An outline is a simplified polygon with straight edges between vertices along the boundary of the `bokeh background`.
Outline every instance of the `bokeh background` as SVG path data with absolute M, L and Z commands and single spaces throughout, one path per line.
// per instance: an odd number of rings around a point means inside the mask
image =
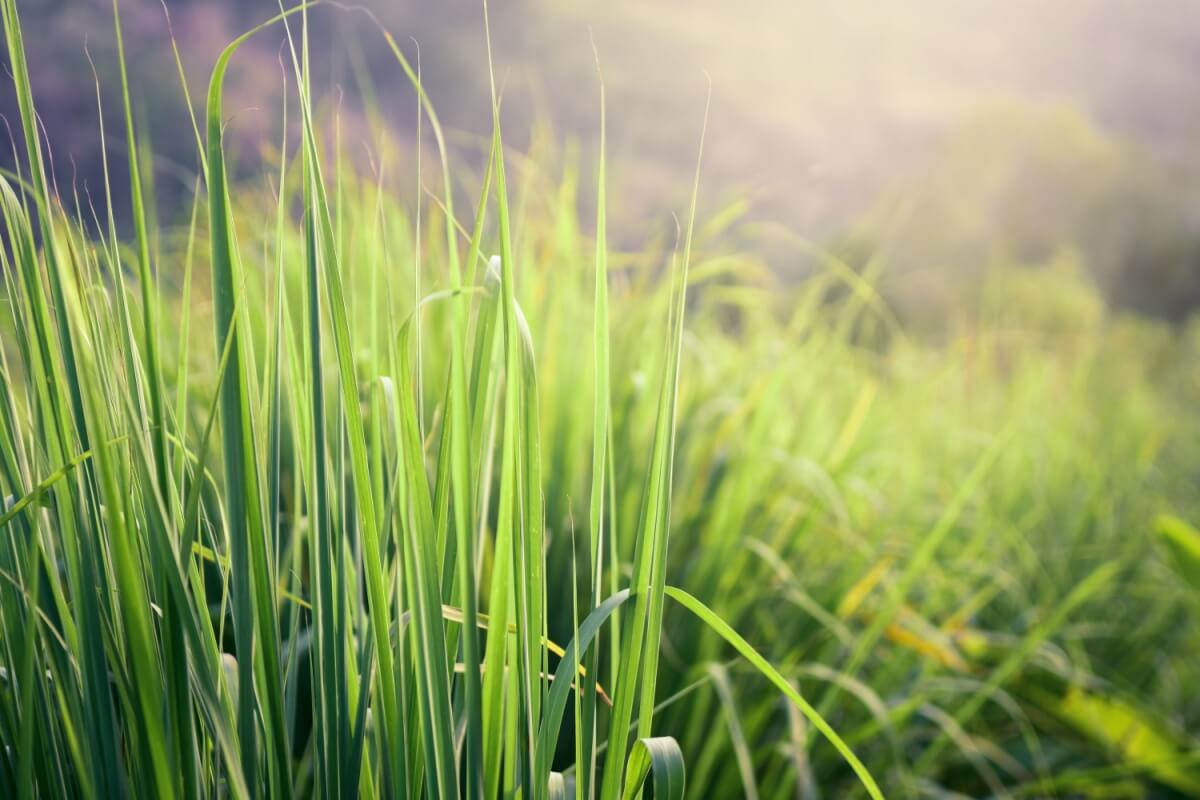
M 895 3 L 813 0 L 496 0 L 490 7 L 497 78 L 503 88 L 506 137 L 519 149 L 540 138 L 564 156 L 594 146 L 599 130 L 593 38 L 608 91 L 614 239 L 618 245 L 661 234 L 687 194 L 703 112 L 707 73 L 714 88 L 701 213 L 725 215 L 727 238 L 754 238 L 752 249 L 780 276 L 801 279 L 813 264 L 770 234 L 781 228 L 804 236 L 859 266 L 880 255 L 879 287 L 909 325 L 938 328 L 982 290 L 992 270 L 1013 266 L 1067 275 L 1091 285 L 1113 305 L 1180 322 L 1200 306 L 1200 7 L 1192 0 L 907 0 Z M 472 0 L 369 0 L 356 7 L 314 9 L 317 74 L 327 88 L 325 103 L 339 104 L 343 139 L 367 135 L 369 107 L 398 137 L 412 139 L 417 121 L 414 97 L 365 7 L 415 59 L 418 45 L 425 82 L 462 161 L 481 160 L 481 136 L 491 126 L 481 4 Z M 81 188 L 104 213 L 96 90 L 90 81 L 89 52 L 107 92 L 118 85 L 109 0 L 31 0 L 21 4 L 36 98 L 52 143 L 58 181 Z M 168 217 L 189 199 L 196 168 L 195 144 L 177 81 L 161 0 L 120 0 L 138 114 L 154 142 L 159 213 Z M 230 135 L 247 173 L 275 134 L 281 100 L 280 31 L 268 31 L 237 57 L 229 82 Z M 273 0 L 166 0 L 194 100 L 201 100 L 212 63 L 228 40 L 278 11 Z M 123 154 L 117 99 L 105 93 L 110 157 L 117 169 Z M 9 81 L 3 81 L 0 110 L 10 122 L 16 117 Z M 117 214 L 128 205 L 115 184 Z M 11 148 L 2 147 L 4 167 L 12 164 Z

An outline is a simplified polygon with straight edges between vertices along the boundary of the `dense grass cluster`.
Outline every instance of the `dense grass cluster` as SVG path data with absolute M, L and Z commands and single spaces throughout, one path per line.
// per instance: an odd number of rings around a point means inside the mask
M 40 141 L 15 0 L 3 0 L 5 34 L 22 113 L 22 170 L 0 178 L 5 236 L 0 331 L 0 796 L 633 797 L 645 786 L 664 799 L 698 796 L 1198 795 L 1200 537 L 1179 517 L 1197 514 L 1196 333 L 1170 340 L 1146 323 L 1110 321 L 1086 288 L 1062 274 L 1003 276 L 949 345 L 909 340 L 863 273 L 822 253 L 823 272 L 800 287 L 781 287 L 752 256 L 707 248 L 722 223 L 694 226 L 697 184 L 678 241 L 627 254 L 607 249 L 604 144 L 598 156 L 594 223 L 579 221 L 580 169 L 539 149 L 513 175 L 493 88 L 493 136 L 482 176 L 452 169 L 434 109 L 400 48 L 386 38 L 421 101 L 439 165 L 415 205 L 398 200 L 397 181 L 423 182 L 418 159 L 401 159 L 385 137 L 371 144 L 371 169 L 357 171 L 310 97 L 305 8 L 268 23 L 288 32 L 285 128 L 260 185 L 227 182 L 221 84 L 240 39 L 219 59 L 196 131 L 199 170 L 191 219 L 160 226 L 153 211 L 149 153 L 123 95 L 134 235 L 125 238 L 76 191 L 61 191 Z M 1051 326 L 1037 314 L 1054 297 Z

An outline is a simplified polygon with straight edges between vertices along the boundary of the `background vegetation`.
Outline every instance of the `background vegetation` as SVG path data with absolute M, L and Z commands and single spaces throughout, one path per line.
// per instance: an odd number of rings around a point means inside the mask
M 590 86 L 596 73 L 588 37 L 601 51 L 614 124 L 611 131 L 614 242 L 633 250 L 663 232 L 663 209 L 685 206 L 693 155 L 680 145 L 681 121 L 695 119 L 704 99 L 704 70 L 713 80 L 712 130 L 701 211 L 709 214 L 740 201 L 746 221 L 778 223 L 821 242 L 861 267 L 864 253 L 882 246 L 892 254 L 880 289 L 906 321 L 941 325 L 949 309 L 972 293 L 990 262 L 1045 263 L 1063 248 L 1084 249 L 1083 269 L 1113 304 L 1180 320 L 1200 303 L 1200 225 L 1195 214 L 1200 104 L 1191 89 L 1200 31 L 1192 0 L 1157 0 L 1152 14 L 1141 0 L 1093 0 L 1077 3 L 911 0 L 893 8 L 796 0 L 761 0 L 735 5 L 720 0 L 621 2 L 602 0 L 510 0 L 491 10 L 508 141 L 526 151 L 539 131 L 555 141 L 572 138 L 593 153 L 599 136 Z M 391 78 L 393 56 L 362 9 L 381 20 L 412 59 L 420 42 L 423 81 L 436 101 L 453 150 L 478 172 L 490 134 L 485 52 L 479 41 L 479 9 L 475 0 L 365 0 L 352 12 L 329 7 L 313 10 L 322 35 L 310 44 L 316 100 L 339 109 L 347 142 L 369 136 L 368 119 L 380 119 L 413 148 L 417 107 L 408 85 Z M 114 43 L 106 0 L 39 0 L 24 11 L 32 80 L 63 179 L 89 186 L 99 207 L 103 176 L 88 47 L 110 107 L 119 101 Z M 155 146 L 158 201 L 165 213 L 186 214 L 197 166 L 186 107 L 175 81 L 162 0 L 123 0 L 135 116 Z M 266 31 L 248 43 L 228 79 L 229 145 L 237 174 L 253 177 L 263 139 L 278 140 L 283 30 Z M 210 67 L 227 41 L 278 11 L 275 0 L 166 0 L 194 98 L 202 96 Z M 781 276 L 798 281 L 820 267 L 813 261 L 762 239 L 750 245 Z M 109 114 L 110 161 L 123 160 L 121 120 Z M 112 185 L 117 222 L 129 234 L 126 189 Z M 15 99 L 6 81 L 0 88 L 0 112 L 16 120 Z

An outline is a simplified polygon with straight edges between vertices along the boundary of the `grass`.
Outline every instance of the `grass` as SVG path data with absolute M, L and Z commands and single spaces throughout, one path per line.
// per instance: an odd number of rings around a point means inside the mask
M 288 33 L 283 135 L 258 183 L 229 181 L 221 85 L 243 36 L 217 62 L 197 130 L 199 170 L 192 214 L 175 226 L 156 221 L 149 144 L 139 137 L 122 68 L 133 243 L 73 192 L 61 194 L 38 132 L 16 1 L 3 0 L 3 24 L 20 107 L 24 157 L 0 180 L 5 230 L 0 413 L 0 793 L 4 796 L 230 796 L 629 797 L 734 796 L 1189 796 L 1200 792 L 1195 530 L 1195 365 L 1200 338 L 1164 341 L 1151 324 L 1084 315 L 1076 330 L 1040 332 L 1004 294 L 1010 276 L 951 344 L 907 339 L 863 274 L 823 253 L 825 271 L 799 287 L 779 286 L 751 253 L 718 251 L 712 225 L 696 224 L 701 158 L 679 241 L 625 253 L 608 249 L 603 87 L 592 233 L 578 220 L 579 164 L 543 149 L 517 160 L 501 139 L 498 93 L 492 81 L 493 134 L 482 176 L 454 167 L 418 65 L 383 34 L 419 99 L 441 172 L 419 205 L 402 202 L 396 148 L 381 134 L 362 172 L 341 151 L 338 119 L 321 114 L 308 78 L 309 7 L 293 7 L 265 24 Z M 464 187 L 475 187 L 473 219 L 458 217 Z

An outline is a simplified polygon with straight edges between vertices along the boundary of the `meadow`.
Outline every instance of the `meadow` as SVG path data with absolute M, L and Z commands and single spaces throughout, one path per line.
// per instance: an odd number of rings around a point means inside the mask
M 422 160 L 379 131 L 368 146 L 343 141 L 336 107 L 313 95 L 304 6 L 263 24 L 287 32 L 280 141 L 263 142 L 257 177 L 231 179 L 222 88 L 243 36 L 214 65 L 206 98 L 192 98 L 198 170 L 188 214 L 164 220 L 155 209 L 151 143 L 141 133 L 126 84 L 121 107 L 100 110 L 121 126 L 129 153 L 104 187 L 72 187 L 40 136 L 16 0 L 0 0 L 10 67 L 20 103 L 18 171 L 0 176 L 3 221 L 0 386 L 0 797 L 736 797 L 1200 797 L 1200 456 L 1200 330 L 1116 313 L 1072 265 L 1000 269 L 943 337 L 909 333 L 874 286 L 885 263 L 848 264 L 791 231 L 751 231 L 820 261 L 821 270 L 801 283 L 782 281 L 750 248 L 727 245 L 735 212 L 698 216 L 706 119 L 693 120 L 697 169 L 690 202 L 661 237 L 634 251 L 609 245 L 607 178 L 603 84 L 593 85 L 600 151 L 578 154 L 538 139 L 526 153 L 505 147 L 495 77 L 491 82 L 493 133 L 477 163 L 456 159 L 405 50 L 380 32 L 422 105 Z M 130 200 L 130 231 L 92 201 L 119 183 Z

